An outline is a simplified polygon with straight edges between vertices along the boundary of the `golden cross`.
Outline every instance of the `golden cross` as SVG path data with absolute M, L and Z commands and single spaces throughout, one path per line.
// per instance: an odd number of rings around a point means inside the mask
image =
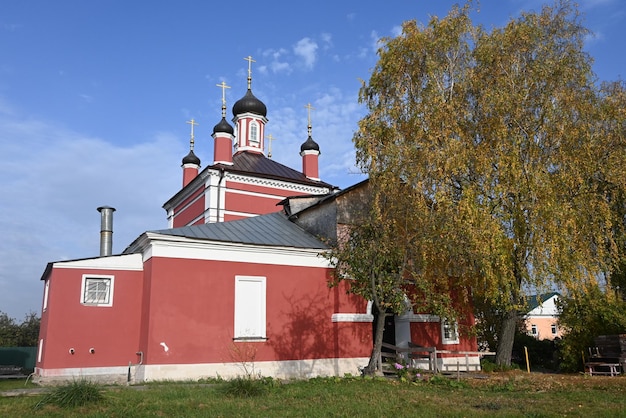
M 222 89 L 222 103 L 224 106 L 226 102 L 225 99 L 225 89 L 231 88 L 229 85 L 228 87 L 224 81 L 223 80 L 220 84 L 216 84 L 217 87 L 221 87 Z
M 191 125 L 190 150 L 193 151 L 194 147 L 194 126 L 198 126 L 198 125 L 193 118 L 189 121 L 187 121 L 185 122 Z
M 247 56 L 249 57 L 244 58 L 244 60 L 247 60 L 249 64 L 248 65 L 248 89 L 251 89 L 251 66 L 252 62 L 256 62 L 257 61 L 253 60 L 251 56 Z
M 304 106 L 308 111 L 308 123 L 307 128 L 308 136 L 310 137 L 312 133 L 311 116 L 311 110 L 315 110 L 314 109 L 309 102 L 308 104 Z
M 311 110 L 315 110 L 314 109 L 309 102 L 308 104 L 304 106 L 308 111 L 308 126 L 311 126 Z
M 268 150 L 268 158 L 271 158 L 272 154 L 271 153 L 271 149 L 272 141 L 277 139 L 270 134 L 267 137 L 269 141 Z
M 225 89 L 230 88 L 232 87 L 228 86 L 227 86 L 225 82 L 223 81 L 219 84 L 217 84 L 215 85 L 222 88 L 222 117 L 225 117 L 226 113 L 226 106 L 225 93 Z

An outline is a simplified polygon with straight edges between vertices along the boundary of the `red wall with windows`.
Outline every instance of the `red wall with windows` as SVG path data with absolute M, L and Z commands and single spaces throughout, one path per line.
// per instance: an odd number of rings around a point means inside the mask
M 411 323 L 411 341 L 417 344 L 424 346 L 435 347 L 440 350 L 473 351 L 477 351 L 477 343 L 476 338 L 468 334 L 469 328 L 473 323 L 473 315 L 469 318 L 465 318 L 459 321 L 458 327 L 459 337 L 459 344 L 443 344 L 442 335 L 441 322 Z
M 331 321 L 332 314 L 338 312 L 365 312 L 365 303 L 345 294 L 345 290 L 328 289 L 328 269 L 246 263 L 160 258 L 151 258 L 151 273 L 149 286 L 150 304 L 144 307 L 143 317 L 149 321 L 148 333 L 141 343 L 147 364 L 184 364 L 240 361 L 241 351 L 253 351 L 257 361 L 368 356 L 371 345 L 371 324 L 336 324 Z M 267 342 L 233 342 L 234 323 L 235 276 L 262 276 L 266 278 L 266 322 Z
M 40 339 L 44 340 L 42 358 L 36 367 L 45 368 L 70 368 L 119 366 L 128 365 L 129 361 L 136 362 L 140 320 L 142 271 L 85 270 L 69 268 L 54 268 L 48 278 L 50 281 L 47 307 L 42 313 Z M 114 275 L 114 286 L 113 305 L 109 307 L 103 306 L 89 306 L 81 304 L 81 286 L 83 274 L 106 275 Z M 93 347 L 94 353 L 88 352 Z M 73 347 L 74 354 L 69 353 Z

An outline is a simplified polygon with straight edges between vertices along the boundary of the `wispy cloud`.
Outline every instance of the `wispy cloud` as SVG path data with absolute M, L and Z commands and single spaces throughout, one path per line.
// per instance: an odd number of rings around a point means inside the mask
M 166 216 L 161 206 L 180 186 L 180 175 L 177 158 L 184 153 L 185 142 L 166 133 L 156 135 L 127 147 L 113 144 L 105 139 L 92 137 L 41 121 L 21 116 L 7 104 L 0 102 L 0 146 L 4 151 L 0 155 L 0 193 L 3 197 L 3 215 L 0 219 L 0 310 L 19 318 L 27 310 L 40 312 L 41 286 L 39 279 L 47 262 L 98 255 L 99 216 L 96 207 L 106 204 L 117 208 L 114 231 L 114 252 L 120 252 L 144 230 L 166 227 Z
M 292 72 L 292 67 L 288 60 L 288 56 L 289 52 L 283 48 L 277 49 L 267 49 L 262 52 L 262 56 L 267 60 L 269 60 L 269 64 L 259 66 L 259 71 L 262 73 L 267 73 L 269 70 L 273 73 L 283 73 L 288 74 Z
M 294 54 L 302 59 L 304 63 L 304 66 L 308 69 L 312 69 L 316 61 L 317 57 L 317 52 L 318 46 L 316 42 L 307 37 L 305 37 L 297 42 L 293 48 Z

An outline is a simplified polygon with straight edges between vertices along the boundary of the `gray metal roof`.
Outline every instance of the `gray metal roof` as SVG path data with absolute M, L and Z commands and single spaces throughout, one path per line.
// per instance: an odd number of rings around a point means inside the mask
M 160 230 L 148 231 L 154 233 L 191 238 L 226 242 L 273 246 L 324 249 L 328 248 L 324 243 L 297 225 L 287 219 L 283 213 L 278 212 L 234 221 L 214 223 Z

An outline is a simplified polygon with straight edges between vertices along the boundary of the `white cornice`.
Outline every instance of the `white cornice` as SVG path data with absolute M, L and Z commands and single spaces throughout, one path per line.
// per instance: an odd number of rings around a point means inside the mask
M 271 179 L 240 174 L 227 173 L 226 178 L 227 180 L 237 182 L 244 184 L 256 185 L 285 190 L 293 190 L 305 193 L 306 194 L 325 194 L 330 192 L 329 187 L 319 186 L 312 186 Z
M 409 313 L 398 316 L 396 319 L 398 321 L 427 323 L 431 323 L 440 322 L 440 317 L 436 315 L 428 314 L 422 314 Z
M 331 267 L 327 259 L 320 255 L 323 250 L 301 248 L 270 246 L 234 243 L 203 240 L 146 232 L 148 246 L 143 248 L 143 257 L 144 261 L 152 257 L 190 259 L 235 262 L 274 265 L 280 265 L 306 267 L 325 268 Z
M 372 314 L 354 313 L 336 313 L 331 315 L 331 322 L 369 322 L 369 323 L 373 322 L 374 317 Z
M 142 254 L 126 254 L 124 255 L 110 256 L 87 259 L 69 261 L 57 262 L 53 263 L 53 268 L 82 269 L 115 270 L 130 270 L 139 271 L 143 270 Z

